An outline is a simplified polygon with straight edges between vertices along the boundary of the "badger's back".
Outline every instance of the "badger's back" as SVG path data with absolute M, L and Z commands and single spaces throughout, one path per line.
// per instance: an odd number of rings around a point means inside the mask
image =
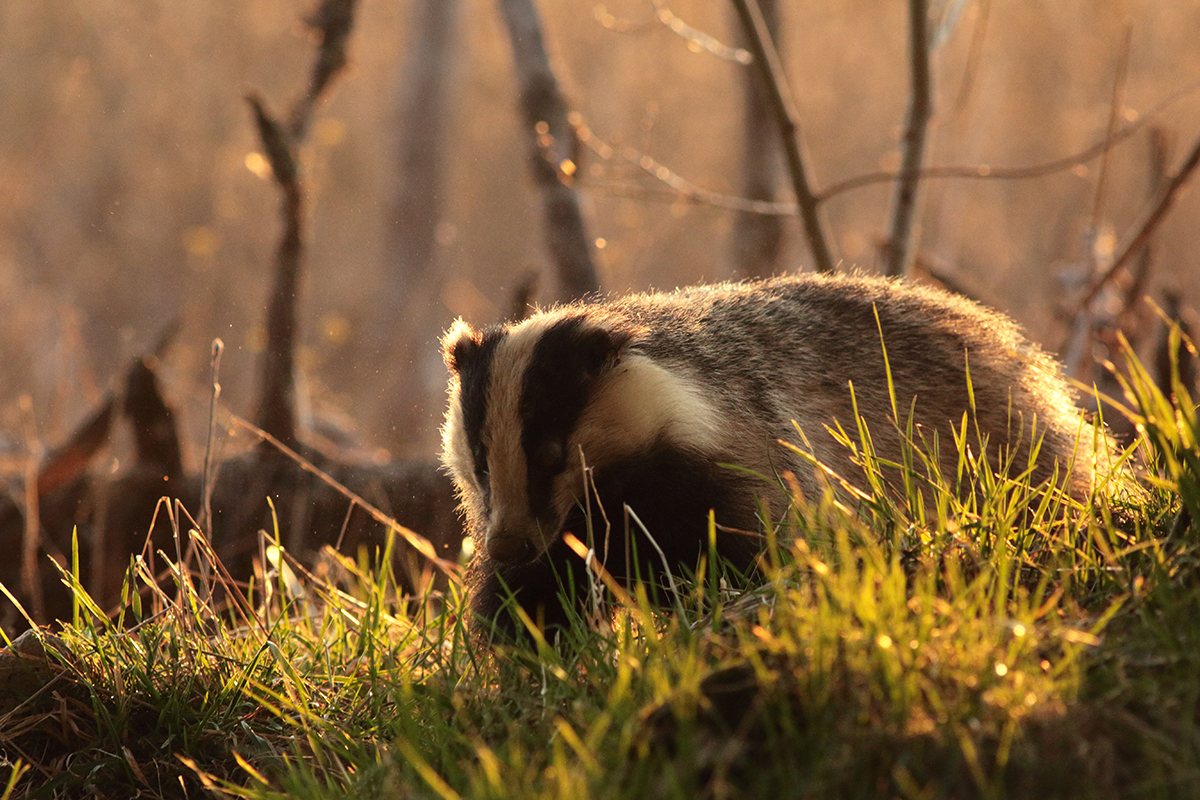
M 740 443 L 739 464 L 769 471 L 780 451 L 760 446 L 766 440 L 798 441 L 798 424 L 818 459 L 852 480 L 858 469 L 849 463 L 850 452 L 826 431 L 836 421 L 852 433 L 856 423 L 854 408 L 867 424 L 877 451 L 897 461 L 900 445 L 895 416 L 904 427 L 912 408 L 918 432 L 931 447 L 936 433 L 947 476 L 958 458 L 950 433 L 969 411 L 968 435 L 977 427 L 987 440 L 987 453 L 996 468 L 1002 448 L 1015 448 L 1015 464 L 1024 470 L 1031 441 L 1041 443 L 1033 475 L 1036 484 L 1048 480 L 1056 470 L 1074 496 L 1083 499 L 1092 484 L 1095 461 L 1091 434 L 1056 363 L 1027 339 L 1012 320 L 966 299 L 917 285 L 866 277 L 805 275 L 759 282 L 696 287 L 670 294 L 637 295 L 613 302 L 608 311 L 645 329 L 635 348 L 693 380 L 720 405 L 734 443 Z M 971 438 L 974 455 L 980 456 L 981 443 Z M 806 470 L 796 471 L 803 485 Z

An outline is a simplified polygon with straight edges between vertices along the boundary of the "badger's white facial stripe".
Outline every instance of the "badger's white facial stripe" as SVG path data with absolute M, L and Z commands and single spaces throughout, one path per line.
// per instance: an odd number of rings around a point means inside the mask
M 697 452 L 721 452 L 725 445 L 720 414 L 698 385 L 683 375 L 665 368 L 650 358 L 632 351 L 602 381 L 580 419 L 571 443 L 582 447 L 590 466 L 598 467 L 646 450 L 658 444 L 668 443 Z
M 581 417 L 570 442 L 574 459 L 572 468 L 556 486 L 556 503 L 569 509 L 580 490 L 580 467 L 577 453 L 581 449 L 588 465 L 599 475 L 611 464 L 669 445 L 686 452 L 717 453 L 726 451 L 728 444 L 718 411 L 702 389 L 686 376 L 665 368 L 650 358 L 637 352 L 629 352 L 604 379 Z
M 546 317 L 536 317 L 508 331 L 496 348 L 492 361 L 491 378 L 483 427 L 488 438 L 488 457 L 492 479 L 492 501 L 488 523 L 489 535 L 496 533 L 524 538 L 533 541 L 539 538 L 529 506 L 527 461 L 522 442 L 523 423 L 521 405 L 524 378 L 534 351 L 544 332 L 556 320 Z

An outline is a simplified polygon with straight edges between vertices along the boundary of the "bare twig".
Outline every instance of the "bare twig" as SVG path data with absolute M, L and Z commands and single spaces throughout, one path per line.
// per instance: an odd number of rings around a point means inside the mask
M 1093 313 L 1089 303 L 1084 303 L 1074 315 L 1062 347 L 1059 351 L 1069 373 L 1086 383 L 1091 382 L 1097 363 L 1092 351 L 1098 337 L 1103 338 L 1106 327 L 1114 321 Z M 1111 149 L 1107 146 L 1103 151 L 1098 169 L 1091 214 L 1084 236 L 1086 279 L 1102 268 L 1101 253 L 1098 248 L 1103 222 Z M 1109 111 L 1105 132 L 1105 141 L 1111 141 L 1116 129 L 1122 104 L 1132 28 L 1127 26 L 1118 54 L 1110 98 Z
M 798 206 L 791 201 L 759 201 L 720 193 L 697 186 L 656 159 L 628 145 L 617 149 L 608 144 L 581 120 L 576 125 L 579 141 L 603 161 L 619 159 L 635 166 L 671 190 L 657 193 L 642 187 L 612 183 L 603 186 L 604 190 L 613 195 L 675 202 L 682 198 L 691 202 L 744 213 L 789 216 L 798 214 Z M 1200 87 L 1199 81 L 1170 95 L 1135 121 L 1121 128 L 1109 139 L 1104 139 L 1077 153 L 1038 164 L 1019 166 L 995 166 L 988 164 L 935 166 L 923 168 L 919 173 L 921 181 L 953 179 L 998 180 L 1023 180 L 1040 178 L 1085 164 L 1133 136 L 1168 107 Z M 878 171 L 848 178 L 817 191 L 814 196 L 821 203 L 847 192 L 897 180 L 896 171 Z
M 627 17 L 619 17 L 612 13 L 604 4 L 598 4 L 592 8 L 594 19 L 607 30 L 618 33 L 627 34 L 643 34 L 655 28 L 659 23 L 657 16 L 652 14 L 651 18 L 635 20 Z
M 922 166 L 928 122 L 932 114 L 931 77 L 929 58 L 927 0 L 909 0 L 911 93 L 904 138 L 903 159 L 894 201 L 890 231 L 886 249 L 887 259 L 884 272 L 891 276 L 903 275 L 907 271 L 909 256 L 909 240 L 911 235 Z
M 1109 140 L 1103 140 L 1077 153 L 1037 164 L 1017 166 L 995 166 L 985 163 L 970 165 L 948 165 L 923 168 L 918 174 L 921 180 L 950 179 L 995 180 L 1020 180 L 1040 178 L 1073 168 L 1101 156 L 1109 149 L 1133 136 L 1149 118 L 1142 118 L 1120 130 Z M 898 180 L 898 172 L 886 170 L 860 174 L 831 184 L 818 192 L 816 196 L 819 202 L 824 202 L 844 193 Z
M 1155 249 L 1152 242 L 1147 242 L 1137 257 L 1137 264 L 1132 271 L 1132 278 L 1125 289 L 1120 312 L 1117 317 L 1116 325 L 1125 335 L 1134 350 L 1138 348 L 1145 333 L 1146 306 L 1142 301 L 1146 294 L 1155 260 Z M 1151 200 L 1158 197 L 1168 178 L 1170 155 L 1170 140 L 1164 129 L 1156 127 L 1150 131 L 1148 153 L 1149 168 L 1148 195 Z
M 800 139 L 799 116 L 793 104 L 783 68 L 756 0 L 733 0 L 749 46 L 769 97 L 779 126 L 786 159 L 807 239 L 817 271 L 832 272 L 835 265 L 821 225 L 817 198 L 811 190 L 801 151 Z
M 594 16 L 598 23 L 608 30 L 620 33 L 644 33 L 659 25 L 664 26 L 688 43 L 689 50 L 696 52 L 702 50 L 722 60 L 745 64 L 749 64 L 752 60 L 750 53 L 743 48 L 728 45 L 710 34 L 690 25 L 675 13 L 665 0 L 651 0 L 653 7 L 652 18 L 644 20 L 634 20 L 614 15 L 603 5 L 595 6 Z
M 922 180 L 955 178 L 993 180 L 1016 180 L 1042 177 L 1076 167 L 1100 156 L 1110 149 L 1130 138 L 1167 108 L 1200 88 L 1200 81 L 1196 81 L 1171 94 L 1134 121 L 1082 151 L 1043 163 L 1016 167 L 995 166 L 986 164 L 928 167 L 919 172 Z M 898 174 L 893 171 L 877 171 L 856 176 L 831 184 L 816 194 L 818 201 L 823 202 L 842 193 L 896 180 Z
M 772 135 L 771 106 L 764 83 L 756 71 L 745 70 L 741 72 L 743 101 L 742 152 L 743 196 L 755 201 L 772 201 L 776 194 L 781 164 L 778 137 Z M 736 216 L 732 235 L 733 274 L 743 277 L 763 277 L 773 273 L 780 254 L 783 237 L 783 220 L 777 215 L 743 213 Z M 776 0 L 758 0 L 769 33 L 774 40 L 778 38 L 779 21 Z
M 1171 208 L 1180 188 L 1184 185 L 1200 162 L 1200 138 L 1195 143 L 1187 158 L 1178 170 L 1165 184 L 1156 202 L 1149 208 L 1132 228 L 1135 232 L 1107 270 L 1094 281 L 1080 302 L 1080 308 L 1085 310 L 1099 292 L 1130 259 L 1144 248 Z
M 215 463 L 216 413 L 221 390 L 219 379 L 220 362 L 224 346 L 220 337 L 212 341 L 210 365 L 211 386 L 209 420 L 200 486 L 201 496 L 200 518 L 196 523 L 198 529 L 202 534 L 201 539 L 212 536 L 212 496 L 215 480 Z M 201 576 L 198 586 L 202 602 L 207 603 L 211 600 L 210 560 L 206 558 L 198 558 Z M 189 555 L 194 552 L 196 537 L 189 537 Z
M 541 24 L 532 0 L 499 0 L 512 47 L 534 181 L 541 191 L 546 222 L 545 229 L 547 244 L 558 273 L 561 299 L 568 300 L 583 298 L 599 292 L 599 284 L 591 253 L 591 244 L 573 182 L 579 168 L 576 136 L 568 119 L 567 106 L 547 57 Z
M 980 0 L 978 17 L 973 31 L 960 85 L 953 106 L 953 112 L 956 116 L 966 109 L 972 97 L 983 47 L 990 21 L 990 0 Z
M 796 203 L 788 202 L 755 200 L 719 193 L 696 186 L 651 156 L 631 146 L 621 148 L 620 153 L 592 131 L 583 121 L 581 115 L 573 115 L 576 132 L 579 141 L 603 161 L 618 159 L 632 164 L 655 180 L 669 187 L 672 191 L 660 193 L 661 199 L 668 202 L 677 201 L 681 198 L 694 202 L 735 211 L 764 215 L 791 216 L 797 213 Z M 632 186 L 627 190 L 616 184 L 610 184 L 607 189 L 614 194 L 622 193 L 626 196 L 649 196 L 652 192 L 643 189 L 635 193 Z
M 211 537 L 212 497 L 215 482 L 215 460 L 216 412 L 221 391 L 219 379 L 220 362 L 224 347 L 223 342 L 219 337 L 212 341 L 210 365 L 211 369 L 211 388 L 208 432 L 201 481 L 201 493 L 202 505 L 198 525 L 199 529 Z
M 25 513 L 21 560 L 22 588 L 34 621 L 40 623 L 47 623 L 46 606 L 40 571 L 37 563 L 41 534 L 37 466 L 40 460 L 42 448 L 36 432 L 31 395 L 25 394 L 20 397 L 19 402 L 24 424 L 27 453 L 25 485 Z
M 664 0 L 652 0 L 658 21 L 696 48 L 704 50 L 720 59 L 745 65 L 752 61 L 752 56 L 748 51 L 742 48 L 729 46 L 712 36 L 688 24 L 673 12 Z

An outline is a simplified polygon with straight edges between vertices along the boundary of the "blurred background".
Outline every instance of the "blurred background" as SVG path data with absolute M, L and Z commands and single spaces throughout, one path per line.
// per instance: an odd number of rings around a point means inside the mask
M 182 327 L 161 365 L 167 394 L 183 418 L 189 468 L 200 460 L 208 416 L 210 342 L 223 339 L 222 400 L 233 413 L 252 416 L 279 216 L 277 198 L 243 96 L 253 88 L 280 114 L 306 84 L 314 46 L 299 20 L 312 9 L 306 0 L 213 0 L 201 4 L 150 0 L 14 0 L 0 4 L 0 455 L 18 463 L 26 450 L 19 396 L 30 395 L 37 435 L 50 443 L 65 437 L 132 356 L 145 351 L 173 319 Z M 437 338 L 456 315 L 482 325 L 508 316 L 518 286 L 532 270 L 540 303 L 556 299 L 556 283 L 544 246 L 540 198 L 530 180 L 509 42 L 495 3 L 436 0 L 361 0 L 349 48 L 352 64 L 319 110 L 304 152 L 309 247 L 299 302 L 301 402 L 308 424 L 394 457 L 435 451 L 446 383 Z M 1180 0 L 1063 0 L 1015 3 L 953 0 L 941 4 L 933 62 L 935 99 L 926 163 L 1006 167 L 1040 163 L 1077 153 L 1104 139 L 1110 125 L 1146 124 L 1100 158 L 1025 180 L 947 178 L 923 184 L 915 237 L 919 261 L 975 298 L 1012 314 L 1047 349 L 1060 350 L 1068 333 L 1071 291 L 1122 242 L 1150 198 L 1153 129 L 1164 132 L 1172 170 L 1200 136 L 1200 3 Z M 742 192 L 743 64 L 717 55 L 663 23 L 674 18 L 729 45 L 739 42 L 731 7 L 711 0 L 606 0 L 541 0 L 547 42 L 562 88 L 594 137 L 576 175 L 602 288 L 611 293 L 733 277 L 735 211 L 681 198 L 639 166 L 644 156 L 698 188 L 732 196 Z M 900 0 L 824 0 L 780 5 L 780 45 L 802 120 L 812 181 L 818 188 L 896 165 L 908 96 L 906 4 Z M 893 189 L 882 183 L 833 196 L 822 208 L 836 259 L 876 272 Z M 1200 303 L 1200 192 L 1184 193 L 1157 234 L 1148 293 L 1179 292 L 1185 309 Z M 804 269 L 808 258 L 797 218 L 785 218 L 778 270 Z M 429 225 L 433 251 L 414 258 L 405 234 Z M 437 180 L 414 191 L 414 171 Z

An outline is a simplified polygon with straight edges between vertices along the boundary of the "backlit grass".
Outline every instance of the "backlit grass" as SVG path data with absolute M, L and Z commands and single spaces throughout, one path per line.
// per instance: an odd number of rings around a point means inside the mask
M 1106 492 L 1086 508 L 1020 479 L 998 480 L 959 440 L 960 475 L 939 476 L 917 446 L 902 465 L 882 463 L 872 451 L 867 427 L 847 434 L 845 444 L 858 449 L 866 490 L 850 491 L 832 474 L 821 497 L 798 498 L 770 534 L 761 574 L 748 583 L 703 563 L 692 576 L 676 575 L 684 596 L 670 614 L 650 606 L 636 590 L 602 625 L 580 626 L 553 643 L 483 652 L 469 645 L 460 593 L 402 598 L 381 557 L 354 560 L 330 555 L 319 578 L 275 550 L 264 551 L 265 570 L 251 587 L 232 586 L 199 536 L 181 528 L 181 553 L 191 544 L 208 565 L 208 583 L 176 568 L 157 581 L 136 563 L 131 569 L 124 606 L 114 618 L 103 614 L 80 592 L 77 618 L 59 633 L 64 650 L 49 647 L 52 668 L 0 700 L 0 797 L 382 797 L 590 798 L 799 797 L 1186 797 L 1200 795 L 1200 559 L 1194 521 L 1200 513 L 1200 441 L 1194 404 L 1178 381 L 1166 397 L 1135 364 L 1128 380 L 1129 405 L 1143 432 L 1136 457 L 1144 467 L 1141 492 Z

